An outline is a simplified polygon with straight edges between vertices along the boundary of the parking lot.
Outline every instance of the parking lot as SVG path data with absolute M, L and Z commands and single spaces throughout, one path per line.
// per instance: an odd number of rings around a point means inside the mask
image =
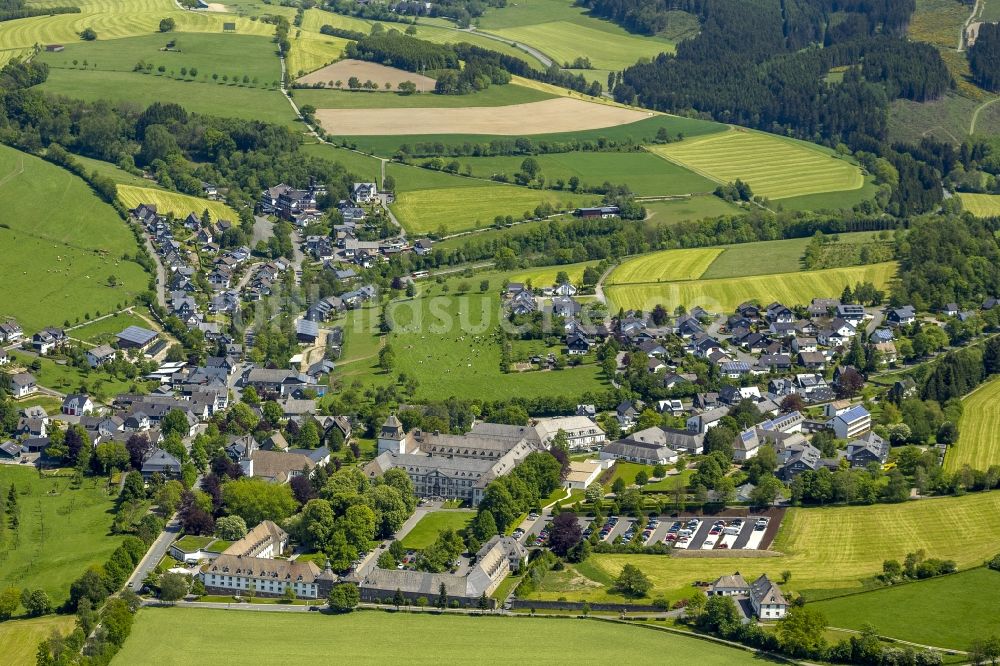
M 617 542 L 628 544 L 637 541 L 647 547 L 661 542 L 686 551 L 715 550 L 755 550 L 768 548 L 776 533 L 781 519 L 780 514 L 776 516 L 760 515 L 734 516 L 708 516 L 637 518 L 613 516 L 606 518 L 598 525 L 589 517 L 578 518 L 586 538 L 595 530 L 602 542 L 611 544 Z M 515 535 L 527 546 L 541 547 L 547 545 L 548 529 L 552 521 L 548 515 L 530 516 Z

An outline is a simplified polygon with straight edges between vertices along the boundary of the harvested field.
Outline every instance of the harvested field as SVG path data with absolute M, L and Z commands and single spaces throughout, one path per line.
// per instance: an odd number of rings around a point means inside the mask
M 558 98 L 543 101 L 503 107 L 384 109 L 319 109 L 315 115 L 328 132 L 343 136 L 370 135 L 472 134 L 516 136 L 597 129 L 633 123 L 650 117 L 655 114 L 591 103 L 567 98 Z
M 343 87 L 347 88 L 347 81 L 352 77 L 357 77 L 362 83 L 369 80 L 379 84 L 379 89 L 384 88 L 384 83 L 390 83 L 393 90 L 397 88 L 398 84 L 405 81 L 411 81 L 417 86 L 417 90 L 422 92 L 433 91 L 436 83 L 434 79 L 397 68 L 369 62 L 351 59 L 344 59 L 303 76 L 296 80 L 300 83 L 311 85 L 319 83 L 324 83 L 331 88 L 335 86 L 330 82 L 343 81 Z

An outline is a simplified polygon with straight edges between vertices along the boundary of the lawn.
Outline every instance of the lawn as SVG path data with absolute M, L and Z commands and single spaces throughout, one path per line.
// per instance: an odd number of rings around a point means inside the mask
M 127 208 L 132 209 L 143 203 L 155 204 L 159 213 L 164 214 L 173 213 L 175 217 L 182 218 L 193 212 L 200 218 L 204 210 L 208 210 L 213 221 L 224 219 L 235 221 L 240 220 L 238 214 L 223 202 L 209 200 L 183 194 L 147 187 L 140 187 L 128 185 L 118 185 L 118 198 Z
M 588 204 L 599 198 L 595 195 L 577 195 L 549 190 L 536 190 L 510 185 L 493 185 L 485 184 L 476 186 L 406 191 L 400 192 L 391 208 L 408 232 L 417 236 L 432 232 L 442 232 L 451 233 L 489 226 L 497 215 L 511 215 L 518 219 L 526 212 L 533 216 L 535 207 L 546 202 L 558 209 L 565 210 Z
M 659 114 L 637 122 L 591 130 L 531 135 L 531 140 L 537 142 L 597 141 L 603 138 L 620 141 L 631 140 L 634 144 L 652 143 L 661 127 L 672 136 L 694 137 L 722 132 L 726 129 L 725 125 L 709 121 Z M 488 143 L 495 139 L 510 140 L 509 136 L 503 137 L 485 134 L 416 134 L 414 135 L 384 136 L 369 135 L 349 137 L 349 141 L 366 152 L 392 157 L 402 145 L 427 144 L 440 144 L 441 148 L 459 147 L 467 143 Z
M 526 282 L 530 280 L 534 287 L 539 288 L 555 285 L 558 273 L 566 272 L 571 283 L 577 286 L 581 285 L 583 280 L 583 274 L 586 268 L 597 265 L 600 261 L 595 260 L 579 263 L 542 267 L 515 272 L 508 277 L 511 282 Z
M 712 264 L 723 251 L 719 248 L 699 248 L 695 249 L 667 250 L 643 255 L 627 260 L 617 267 L 605 281 L 609 285 L 643 283 L 651 283 L 680 280 L 697 280 Z
M 39 477 L 36 469 L 0 464 L 0 486 L 5 496 L 12 483 L 17 487 L 20 525 L 16 535 L 8 529 L 0 551 L 0 589 L 12 585 L 22 588 L 43 588 L 57 606 L 68 598 L 70 584 L 83 573 L 88 566 L 104 562 L 108 556 L 121 542 L 121 537 L 111 535 L 113 500 L 105 489 L 106 479 L 91 477 L 85 479 L 80 489 L 70 489 L 71 478 Z
M 813 600 L 838 594 L 863 590 L 873 576 L 881 572 L 883 560 L 891 558 L 902 560 L 908 552 L 924 548 L 926 556 L 955 560 L 960 569 L 974 567 L 996 554 L 997 542 L 983 536 L 993 533 L 996 516 L 1000 508 L 1000 493 L 992 492 L 959 497 L 922 500 L 893 505 L 823 508 L 793 508 L 788 511 L 772 548 L 783 556 L 767 558 L 743 557 L 712 558 L 641 555 L 592 555 L 588 562 L 610 576 L 617 576 L 625 563 L 634 563 L 655 582 L 650 598 L 662 593 L 669 595 L 687 588 L 695 581 L 710 581 L 723 574 L 739 571 L 748 579 L 764 573 L 777 578 L 785 569 L 793 574 L 785 589 Z M 586 597 L 591 600 L 620 599 L 602 587 Z
M 981 386 L 963 400 L 963 413 L 960 424 L 958 441 L 948 451 L 945 456 L 945 468 L 951 472 L 961 470 L 963 466 L 968 465 L 974 469 L 984 471 L 993 465 L 1000 464 L 1000 378 L 995 378 Z
M 180 68 L 197 70 L 196 80 L 211 82 L 213 75 L 242 79 L 243 75 L 257 80 L 253 87 L 271 87 L 280 78 L 280 63 L 273 43 L 269 37 L 228 33 L 209 34 L 172 32 L 125 38 L 118 40 L 68 43 L 62 52 L 42 52 L 38 59 L 53 68 L 72 70 L 130 72 L 139 61 L 153 66 L 151 77 L 157 76 L 157 70 L 161 65 L 167 71 L 159 77 L 181 77 Z M 174 42 L 173 50 L 163 50 L 167 42 Z
M 0 624 L 0 646 L 2 646 L 4 663 L 8 666 L 35 666 L 38 645 L 56 631 L 64 634 L 70 632 L 74 626 L 74 616 L 62 615 L 49 615 L 38 618 L 7 621 Z
M 299 88 L 294 90 L 294 98 L 298 104 L 310 104 L 317 108 L 349 108 L 354 109 L 377 108 L 410 108 L 495 107 L 539 101 L 555 97 L 545 92 L 513 84 L 506 85 L 493 85 L 484 90 L 465 95 L 445 95 L 430 93 L 404 95 L 394 92 L 349 91 L 351 90 Z
M 731 182 L 738 178 L 750 184 L 754 194 L 774 199 L 829 192 L 860 189 L 865 183 L 860 169 L 845 159 L 839 159 L 830 151 L 804 142 L 740 128 L 726 132 L 664 145 L 651 146 L 649 150 L 667 159 L 678 163 L 719 182 Z
M 479 21 L 480 28 L 484 31 L 533 46 L 561 65 L 578 57 L 588 57 L 593 67 L 604 70 L 620 70 L 633 64 L 642 57 L 653 58 L 661 52 L 674 52 L 674 43 L 666 39 L 631 34 L 613 22 L 588 16 L 584 8 L 562 0 L 521 0 L 498 9 L 490 9 Z
M 993 217 L 1000 216 L 1000 195 L 965 193 L 959 195 L 964 210 L 971 212 L 975 217 Z
M 403 548 L 420 550 L 428 547 L 436 540 L 440 531 L 447 529 L 451 529 L 456 531 L 464 529 L 476 514 L 476 511 L 454 509 L 437 511 L 426 514 L 402 540 Z
M 548 184 L 560 179 L 567 183 L 571 177 L 577 177 L 580 181 L 582 189 L 599 186 L 606 182 L 628 185 L 631 191 L 640 196 L 663 196 L 712 192 L 717 184 L 676 164 L 645 152 L 569 152 L 534 156 Z M 468 165 L 474 175 L 485 178 L 498 174 L 505 174 L 511 178 L 519 171 L 524 157 L 481 157 L 459 158 L 463 169 Z
M 526 398 L 553 396 L 582 397 L 584 393 L 604 391 L 607 386 L 598 365 L 588 364 L 559 370 L 500 373 L 501 348 L 496 334 L 500 310 L 498 290 L 503 275 L 483 273 L 469 278 L 455 278 L 446 283 L 451 291 L 444 293 L 442 285 L 428 284 L 418 298 L 396 301 L 389 306 L 394 329 L 388 338 L 398 360 L 389 376 L 378 368 L 378 341 L 371 331 L 378 321 L 375 311 L 352 324 L 347 337 L 345 352 L 346 361 L 338 362 L 337 379 L 345 383 L 384 384 L 402 373 L 417 380 L 416 401 L 443 400 L 453 396 L 475 395 L 487 400 L 507 399 L 516 396 Z M 488 279 L 492 285 L 490 293 L 457 293 L 457 286 L 464 282 L 477 290 L 480 279 Z
M 95 344 L 109 343 L 115 339 L 115 335 L 132 325 L 149 328 L 150 324 L 143 318 L 129 312 L 123 312 L 73 329 L 67 333 L 72 338 Z
M 0 229 L 0 263 L 3 267 L 4 289 L 0 290 L 0 317 L 16 317 L 28 333 L 100 310 L 106 312 L 129 303 L 146 288 L 148 276 L 137 263 L 122 260 L 123 254 L 134 255 L 138 248 L 133 235 L 112 208 L 98 199 L 83 180 L 51 163 L 0 145 L 0 197 L 5 203 Z M 108 286 L 108 277 L 114 275 L 117 286 Z
M 290 664 L 314 663 L 317 654 L 336 654 L 338 662 L 383 664 L 388 660 L 402 660 L 409 664 L 434 664 L 467 662 L 472 654 L 484 662 L 603 663 L 626 660 L 630 663 L 662 664 L 667 653 L 675 663 L 693 663 L 723 666 L 760 663 L 761 659 L 752 653 L 680 635 L 619 624 L 596 624 L 597 620 L 518 617 L 478 617 L 362 611 L 344 615 L 233 612 L 211 609 L 166 608 L 144 608 L 139 612 L 130 637 L 112 663 L 122 665 L 142 664 L 237 663 L 246 658 L 247 636 L 268 634 L 269 640 L 255 642 L 254 655 L 257 660 L 277 660 Z M 378 649 L 373 651 L 371 638 L 378 636 Z M 200 629 L 212 626 L 211 638 Z
M 107 100 L 114 102 L 127 102 L 142 107 L 157 100 L 167 100 L 178 103 L 191 112 L 221 117 L 234 117 L 252 120 L 259 120 L 301 129 L 292 109 L 279 91 L 234 85 L 230 83 L 174 80 L 166 76 L 137 74 L 132 72 L 53 69 L 41 87 L 44 91 L 86 101 Z
M 825 614 L 831 626 L 860 630 L 865 623 L 877 626 L 880 634 L 903 640 L 952 649 L 967 650 L 974 639 L 1000 634 L 1000 615 L 995 611 L 1000 605 L 1000 573 L 983 567 L 951 575 L 822 601 L 809 605 Z M 946 618 L 957 621 L 941 621 Z
M 745 210 L 713 195 L 706 195 L 674 200 L 642 202 L 647 211 L 647 222 L 653 224 L 673 224 L 689 221 L 698 221 L 703 219 L 746 214 Z
M 177 541 L 175 545 L 184 552 L 192 552 L 204 548 L 215 541 L 215 537 L 205 536 L 186 535 Z
M 41 370 L 29 370 L 36 378 L 40 386 L 64 393 L 80 392 L 80 387 L 85 385 L 88 393 L 98 400 L 107 400 L 119 393 L 130 391 L 135 383 L 120 380 L 104 372 L 84 370 L 67 364 L 62 364 L 51 358 L 40 358 Z M 11 353 L 13 361 L 22 367 L 26 367 L 37 358 L 18 352 Z
M 656 304 L 670 305 L 669 309 L 681 304 L 687 307 L 701 306 L 713 312 L 730 312 L 739 304 L 748 300 L 767 302 L 777 300 L 790 305 L 808 303 L 814 298 L 832 298 L 840 295 L 844 287 L 862 282 L 872 282 L 878 289 L 886 289 L 898 270 L 895 262 L 803 272 L 753 276 L 729 279 L 706 279 L 654 284 L 635 284 L 608 286 L 606 291 L 615 308 L 650 310 Z

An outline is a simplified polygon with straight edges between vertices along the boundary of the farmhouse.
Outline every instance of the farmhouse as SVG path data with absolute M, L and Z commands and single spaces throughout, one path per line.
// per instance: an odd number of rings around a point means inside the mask
M 710 584 L 706 592 L 708 596 L 724 596 L 733 597 L 737 603 L 737 607 L 746 615 L 747 610 L 751 610 L 754 616 L 761 620 L 771 620 L 780 619 L 785 616 L 789 607 L 779 587 L 764 574 L 749 585 L 740 573 L 736 572 L 732 575 L 723 575 Z M 749 609 L 744 606 L 745 602 L 749 604 Z
M 85 354 L 87 361 L 91 368 L 96 368 L 104 365 L 114 360 L 116 353 L 115 349 L 108 345 L 103 344 L 87 350 Z
M 586 219 L 595 219 L 593 218 L 608 219 L 620 216 L 620 210 L 618 206 L 603 206 L 599 207 L 579 208 L 574 211 L 574 215 Z
M 230 595 L 234 593 L 265 597 L 280 597 L 290 587 L 299 598 L 313 599 L 326 597 L 337 579 L 328 565 L 322 573 L 314 562 L 298 562 L 279 559 L 288 545 L 288 534 L 271 521 L 264 521 L 252 529 L 241 539 L 235 542 L 213 561 L 203 566 L 199 575 L 209 593 Z

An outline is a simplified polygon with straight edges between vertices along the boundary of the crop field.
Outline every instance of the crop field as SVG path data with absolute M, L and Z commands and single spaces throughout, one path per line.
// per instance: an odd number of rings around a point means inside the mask
M 226 219 L 235 222 L 239 220 L 239 215 L 223 202 L 209 200 L 173 192 L 151 188 L 146 188 L 127 185 L 118 185 L 118 197 L 125 206 L 131 209 L 143 203 L 156 205 L 159 213 L 164 214 L 172 212 L 177 217 L 184 217 L 193 212 L 200 217 L 204 210 L 208 210 L 213 220 Z
M 697 280 L 724 250 L 720 248 L 699 248 L 695 249 L 667 250 L 644 255 L 625 261 L 610 274 L 605 282 L 609 285 L 647 283 L 682 280 Z
M 74 624 L 74 618 L 70 615 L 48 615 L 37 618 L 6 621 L 0 624 L 0 644 L 3 648 L 4 661 L 7 666 L 34 666 L 36 662 L 36 654 L 38 645 L 55 631 L 65 634 L 73 630 Z
M 0 151 L 0 197 L 5 203 L 3 219 L 0 223 L 0 263 L 4 268 L 4 289 L 0 291 L 0 316 L 14 316 L 30 332 L 99 310 L 108 311 L 131 300 L 146 288 L 148 277 L 138 264 L 120 259 L 123 254 L 133 255 L 138 248 L 129 229 L 110 206 L 100 201 L 82 180 L 62 169 L 38 158 L 1 146 Z M 110 275 L 115 275 L 117 286 L 107 286 Z
M 631 563 L 639 567 L 655 583 L 649 599 L 663 594 L 669 598 L 689 594 L 694 581 L 710 581 L 721 575 L 739 571 L 749 580 L 763 573 L 777 579 L 785 569 L 792 574 L 785 592 L 800 593 L 812 601 L 852 592 L 860 592 L 870 585 L 871 577 L 881 572 L 884 559 L 903 559 L 908 552 L 924 548 L 926 556 L 954 560 L 961 569 L 974 567 L 996 554 L 997 546 L 994 540 L 982 537 L 992 532 L 1000 502 L 1000 493 L 981 493 L 962 497 L 923 500 L 894 505 L 878 505 L 859 507 L 789 508 L 771 550 L 782 554 L 774 557 L 730 557 L 716 558 L 645 555 L 595 554 L 585 563 L 597 570 L 575 585 L 554 585 L 530 598 L 621 602 L 623 597 L 609 591 L 606 582 L 617 576 L 624 564 Z
M 436 511 L 425 515 L 403 539 L 402 544 L 406 549 L 423 549 L 431 545 L 437 538 L 440 531 L 447 529 L 459 530 L 464 529 L 477 513 L 470 510 L 448 510 L 446 511 Z
M 581 285 L 584 271 L 588 267 L 595 266 L 600 262 L 596 260 L 586 262 L 528 269 L 511 274 L 508 279 L 512 282 L 526 282 L 530 280 L 535 288 L 554 286 L 558 273 L 566 272 L 571 283 L 577 286 Z
M 182 11 L 170 0 L 78 0 L 70 2 L 63 0 L 48 0 L 44 2 L 31 2 L 32 6 L 80 6 L 81 13 L 27 18 L 6 22 L 0 32 L 0 48 L 29 48 L 37 44 L 74 44 L 80 41 L 78 33 L 87 27 L 94 28 L 100 41 L 157 33 L 160 19 L 173 18 L 176 23 L 176 32 L 222 33 L 223 22 L 236 22 L 236 32 L 242 35 L 272 36 L 274 32 L 273 25 L 223 13 Z
M 512 215 L 517 218 L 544 202 L 563 209 L 573 208 L 595 199 L 593 195 L 584 196 L 545 190 L 536 190 L 512 186 L 484 185 L 475 187 L 475 180 L 473 186 L 448 188 L 423 189 L 398 193 L 392 209 L 400 221 L 410 233 L 417 235 L 440 231 L 453 232 L 489 226 L 497 215 Z
M 615 308 L 638 309 L 647 311 L 657 304 L 673 306 L 682 304 L 689 308 L 699 305 L 710 311 L 730 312 L 739 304 L 747 300 L 758 300 L 762 302 L 780 301 L 790 304 L 805 304 L 815 297 L 839 297 L 844 287 L 861 282 L 871 282 L 881 289 L 885 289 L 897 272 L 895 261 L 862 266 L 770 275 L 762 275 L 728 279 L 706 279 L 654 284 L 632 284 L 608 286 L 606 291 Z
M 197 80 L 211 80 L 213 74 L 230 78 L 247 76 L 258 81 L 253 87 L 269 87 L 280 78 L 280 63 L 271 39 L 263 36 L 231 34 L 181 33 L 171 32 L 105 41 L 67 43 L 63 52 L 40 52 L 38 59 L 53 68 L 86 70 L 132 72 L 135 65 L 140 61 L 153 65 L 153 73 L 161 65 L 179 78 L 181 67 L 198 70 Z M 174 42 L 174 48 L 168 51 L 163 49 L 168 42 Z
M 597 141 L 603 139 L 623 141 L 629 140 L 636 144 L 653 142 L 661 127 L 672 136 L 680 134 L 686 137 L 701 136 L 724 131 L 726 126 L 718 123 L 669 115 L 658 114 L 641 121 L 592 130 L 573 132 L 558 132 L 532 136 L 532 140 L 560 142 L 573 141 Z M 487 143 L 494 139 L 504 138 L 492 133 L 482 134 L 462 134 L 443 133 L 431 135 L 417 134 L 394 136 L 349 136 L 350 142 L 364 151 L 389 157 L 393 156 L 402 144 L 431 143 L 442 145 L 442 150 L 467 143 Z
M 298 79 L 299 83 L 312 85 L 322 83 L 334 88 L 335 82 L 339 80 L 346 89 L 348 80 L 352 77 L 356 77 L 363 83 L 369 80 L 379 85 L 381 90 L 387 82 L 391 85 L 391 89 L 395 90 L 398 84 L 408 80 L 416 85 L 416 90 L 421 92 L 434 91 L 436 81 L 432 78 L 397 68 L 370 62 L 352 59 L 344 59 L 312 72 Z
M 113 501 L 105 489 L 106 479 L 95 477 L 85 479 L 80 489 L 70 489 L 71 478 L 40 478 L 36 469 L 3 464 L 0 468 L 0 485 L 5 495 L 13 482 L 17 490 L 20 524 L 16 534 L 8 528 L 0 553 L 0 590 L 12 585 L 22 588 L 43 588 L 57 606 L 68 598 L 70 583 L 82 574 L 89 565 L 102 563 L 121 542 L 121 537 L 110 535 Z
M 835 158 L 831 153 L 809 144 L 764 133 L 745 130 L 733 130 L 728 132 L 649 148 L 652 152 L 720 182 L 734 181 L 738 178 L 750 184 L 754 194 L 774 199 L 827 192 L 858 189 L 865 184 L 860 168 L 842 159 Z
M 499 661 L 501 648 L 503 661 L 550 663 L 570 661 L 596 663 L 627 659 L 629 663 L 662 664 L 665 653 L 678 663 L 697 663 L 709 666 L 746 666 L 764 661 L 753 653 L 680 635 L 617 624 L 595 624 L 595 620 L 521 617 L 476 617 L 361 611 L 333 617 L 319 613 L 263 613 L 181 608 L 144 608 L 138 614 L 130 637 L 112 663 L 117 666 L 139 664 L 170 665 L 196 663 L 235 664 L 246 657 L 246 636 L 267 634 L 271 637 L 253 648 L 260 660 L 277 660 L 294 665 L 315 661 L 315 654 L 335 654 L 346 663 L 381 664 L 387 660 L 402 660 L 409 664 L 441 664 L 467 661 L 470 654 L 494 655 L 498 658 L 484 657 L 485 662 Z M 201 627 L 213 626 L 213 640 L 205 641 Z M 379 636 L 378 650 L 372 650 L 371 636 Z M 434 649 L 413 649 L 417 645 L 432 645 Z M 514 636 L 531 636 L 530 640 L 515 640 Z
M 348 40 L 299 29 L 292 32 L 291 47 L 286 62 L 289 73 L 294 77 L 319 69 L 343 56 Z
M 310 104 L 319 109 L 419 108 L 436 108 L 501 107 L 540 101 L 554 98 L 552 94 L 515 84 L 493 85 L 484 90 L 466 95 L 442 95 L 431 93 L 421 93 L 409 95 L 386 91 L 346 90 L 346 79 L 344 79 L 344 89 L 336 89 L 333 85 L 323 89 L 299 88 L 294 90 L 294 98 L 298 104 Z
M 981 194 L 973 193 L 963 193 L 958 196 L 962 203 L 963 209 L 970 212 L 977 217 L 991 217 L 1000 216 L 1000 195 Z
M 317 109 L 316 118 L 326 130 L 339 136 L 380 135 L 487 134 L 509 136 L 518 136 L 550 133 L 557 130 L 584 131 L 632 123 L 650 117 L 652 113 L 564 98 L 556 98 L 540 101 L 502 107 L 500 111 L 482 107 L 434 109 L 395 109 L 391 108 L 349 109 Z
M 141 109 L 145 107 L 145 100 L 170 100 L 178 102 L 191 112 L 222 117 L 234 117 L 259 120 L 299 128 L 303 127 L 297 121 L 291 108 L 279 91 L 212 82 L 175 80 L 165 76 L 147 75 L 125 72 L 54 69 L 50 71 L 48 78 L 40 87 L 44 91 L 86 101 L 106 100 L 132 104 Z
M 716 183 L 678 165 L 645 152 L 569 152 L 534 156 L 548 184 L 558 179 L 566 181 L 575 176 L 579 179 L 582 187 L 600 185 L 606 182 L 628 185 L 631 191 L 640 196 L 674 195 L 711 192 L 716 188 Z M 518 172 L 525 157 L 472 157 L 459 159 L 463 166 L 470 165 L 473 175 L 488 178 L 496 174 L 505 174 L 509 177 Z
M 944 465 L 947 470 L 953 472 L 960 470 L 966 465 L 978 470 L 986 471 L 990 466 L 1000 464 L 1000 379 L 994 379 L 984 384 L 965 398 L 959 432 L 959 440 L 946 452 Z
M 703 195 L 684 199 L 642 202 L 647 211 L 647 222 L 654 224 L 673 224 L 689 221 L 694 221 L 722 216 L 728 216 L 741 215 L 745 213 L 743 209 L 713 195 Z
M 1000 573 L 983 567 L 955 574 L 863 593 L 820 601 L 809 605 L 825 614 L 831 626 L 860 630 L 864 624 L 869 623 L 877 627 L 880 633 L 894 638 L 942 647 L 963 650 L 967 649 L 974 640 L 983 636 L 1000 635 L 1000 615 L 995 611 L 1000 605 Z M 942 621 L 942 618 L 960 619 L 960 621 Z
M 631 34 L 612 22 L 588 16 L 583 8 L 562 0 L 523 0 L 498 9 L 491 9 L 479 20 L 480 30 L 531 45 L 561 65 L 581 57 L 589 58 L 593 67 L 602 70 L 620 70 L 633 64 L 642 57 L 653 58 L 661 52 L 674 52 L 675 46 L 673 42 L 661 37 L 650 37 Z

